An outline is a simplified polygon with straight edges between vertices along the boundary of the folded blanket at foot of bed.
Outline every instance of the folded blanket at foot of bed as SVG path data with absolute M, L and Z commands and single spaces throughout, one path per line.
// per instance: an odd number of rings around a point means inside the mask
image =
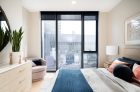
M 60 69 L 58 75 L 58 76 L 52 90 L 52 92 L 93 92 L 92 88 L 90 87 L 82 73 L 80 69 Z

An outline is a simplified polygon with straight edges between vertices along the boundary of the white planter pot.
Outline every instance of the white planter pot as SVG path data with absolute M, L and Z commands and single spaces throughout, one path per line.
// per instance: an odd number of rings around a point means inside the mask
M 19 63 L 20 57 L 20 55 L 22 60 L 22 52 L 12 52 L 12 62 L 15 63 Z

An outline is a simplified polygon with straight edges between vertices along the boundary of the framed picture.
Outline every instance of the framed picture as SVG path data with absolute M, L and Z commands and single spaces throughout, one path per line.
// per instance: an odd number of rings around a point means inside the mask
M 125 23 L 125 45 L 140 45 L 140 14 L 139 14 L 135 16 L 126 20 Z

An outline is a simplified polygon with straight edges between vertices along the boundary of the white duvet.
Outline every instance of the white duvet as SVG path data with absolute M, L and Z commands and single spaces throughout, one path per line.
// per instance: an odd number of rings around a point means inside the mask
M 83 74 L 85 78 L 89 84 L 91 88 L 92 88 L 94 92 L 140 92 L 140 87 L 134 85 L 127 82 L 123 80 L 113 76 L 113 74 L 112 74 L 107 70 L 104 68 L 100 68 L 96 69 L 92 68 L 93 69 L 89 68 L 91 69 L 81 69 L 81 71 Z M 48 86 L 46 84 L 46 89 L 44 90 L 40 90 L 37 92 L 51 92 L 52 89 L 58 74 L 59 70 L 58 70 Z

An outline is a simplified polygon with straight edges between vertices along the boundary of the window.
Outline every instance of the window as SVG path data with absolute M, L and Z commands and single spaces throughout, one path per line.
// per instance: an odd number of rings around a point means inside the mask
M 47 65 L 48 71 L 55 71 L 60 68 L 90 68 L 97 67 L 98 63 L 98 12 L 41 12 L 42 33 L 42 57 L 47 60 Z

